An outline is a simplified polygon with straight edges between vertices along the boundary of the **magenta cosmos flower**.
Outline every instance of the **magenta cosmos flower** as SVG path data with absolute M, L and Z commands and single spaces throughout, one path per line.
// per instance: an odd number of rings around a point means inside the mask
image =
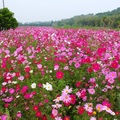
M 57 71 L 56 74 L 56 78 L 58 79 L 62 79 L 64 77 L 64 73 L 61 71 Z

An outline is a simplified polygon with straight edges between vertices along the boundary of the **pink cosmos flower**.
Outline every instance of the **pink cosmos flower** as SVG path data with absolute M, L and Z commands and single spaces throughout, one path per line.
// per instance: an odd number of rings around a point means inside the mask
M 57 98 L 52 101 L 58 102 L 61 101 L 61 97 L 59 95 Z
M 42 64 L 37 64 L 38 69 L 42 69 Z
M 54 65 L 54 70 L 58 70 L 59 69 L 59 65 L 57 64 Z
M 92 66 L 93 69 L 96 73 L 99 69 L 100 71 L 100 65 L 98 63 L 94 63 Z
M 52 114 L 54 117 L 58 115 L 58 110 L 56 109 L 52 109 Z
M 64 70 L 69 70 L 69 68 L 70 67 L 66 66 L 65 65 Z
M 98 48 L 97 53 L 100 57 L 106 50 L 106 48 Z
M 68 88 L 70 87 L 68 86 L 67 85 L 65 89 L 63 89 L 62 93 L 65 94 L 71 93 L 72 92 L 72 88 Z
M 115 111 L 114 113 L 109 107 L 103 105 L 103 108 L 102 109 L 106 111 L 108 113 L 109 113 L 114 116 L 115 115 Z
M 80 67 L 80 63 L 76 62 L 75 64 L 75 68 L 79 68 Z
M 22 94 L 26 93 L 27 89 L 28 91 L 28 86 L 23 86 L 21 90 Z
M 109 80 L 108 78 L 108 82 L 111 84 L 112 84 L 116 81 L 114 79 L 110 78 Z
M 19 110 L 16 115 L 18 118 L 21 118 L 22 116 L 21 112 Z
M 38 105 L 34 105 L 33 107 L 33 111 L 38 111 L 39 107 Z
M 72 56 L 72 52 L 68 52 L 68 56 Z
M 76 87 L 81 87 L 79 86 L 83 83 L 81 81 L 77 81 L 76 83 Z
M 89 82 L 95 82 L 96 81 L 95 78 L 90 78 Z
M 0 119 L 3 120 L 7 120 L 8 116 L 5 114 L 1 116 L 0 115 Z
M 77 93 L 76 91 L 76 96 L 80 98 L 81 96 L 81 94 L 79 90 Z
M 64 103 L 70 103 L 71 99 L 70 95 L 63 93 L 62 92 L 61 99 Z
M 111 105 L 108 101 L 104 100 L 102 103 L 102 105 L 107 106 L 109 109 L 111 106 Z
M 50 101 L 47 99 L 45 99 L 44 102 L 47 103 Z
M 20 76 L 19 78 L 18 76 L 18 80 L 23 81 L 24 80 L 24 76 Z
M 87 101 L 87 96 L 84 96 L 82 99 L 84 102 Z
M 104 109 L 102 109 L 103 105 L 101 104 L 97 104 L 96 106 L 96 110 L 99 112 L 100 112 Z
M 58 109 L 62 107 L 62 105 L 58 103 L 54 104 L 56 105 L 52 105 L 52 107 Z
M 87 112 L 92 113 L 93 111 L 93 104 L 91 103 L 86 103 L 84 106 L 84 108 Z
M 76 101 L 76 96 L 73 94 L 70 95 L 71 100 L 70 103 L 74 105 Z
M 28 99 L 32 98 L 33 95 L 30 93 L 26 93 L 24 96 L 24 98 Z
M 31 69 L 30 66 L 26 66 L 24 69 L 26 73 L 30 72 Z
M 112 61 L 111 66 L 111 67 L 115 69 L 118 68 L 118 63 L 116 60 Z
M 12 75 L 10 74 L 5 74 L 4 77 L 4 81 L 7 82 L 12 81 Z
M 10 103 L 13 99 L 12 95 L 11 97 L 3 98 L 1 99 L 4 101 L 9 103 L 9 101 Z
M 83 106 L 81 106 L 78 108 L 78 112 L 81 116 L 83 114 L 85 110 Z
M 39 83 L 38 86 L 38 87 L 42 87 L 43 85 Z
M 62 79 L 64 77 L 64 73 L 61 71 L 57 71 L 56 74 L 56 78 L 58 79 Z
M 62 120 L 62 118 L 58 116 L 54 118 L 56 119 L 54 120 Z
M 82 89 L 84 90 L 81 90 L 81 96 L 79 97 L 84 98 L 86 95 L 86 89 Z
M 114 79 L 115 78 L 117 77 L 117 73 L 113 71 L 109 73 L 110 78 Z
M 90 89 L 89 87 L 88 92 L 93 95 L 94 93 L 95 95 L 95 89 L 91 88 Z
M 6 62 L 2 62 L 1 64 L 1 68 L 6 68 L 7 66 Z
M 10 94 L 14 94 L 15 90 L 12 88 L 10 88 L 9 91 Z

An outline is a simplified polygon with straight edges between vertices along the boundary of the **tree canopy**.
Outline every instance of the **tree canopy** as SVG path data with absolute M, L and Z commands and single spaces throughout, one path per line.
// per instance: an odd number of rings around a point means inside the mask
M 3 30 L 7 30 L 11 28 L 14 29 L 18 26 L 18 22 L 17 21 L 15 17 L 14 19 L 14 13 L 12 12 L 7 8 L 2 8 L 4 9 L 0 9 L 0 31 Z

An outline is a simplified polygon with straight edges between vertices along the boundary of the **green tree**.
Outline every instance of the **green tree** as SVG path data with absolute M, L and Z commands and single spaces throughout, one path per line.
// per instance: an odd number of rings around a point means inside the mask
M 17 27 L 18 25 L 18 24 L 17 20 L 12 16 L 14 16 L 14 12 L 13 14 L 8 8 L 2 8 L 4 9 L 0 9 L 0 31 L 3 30 L 7 30 L 11 28 L 13 28 L 13 29 Z

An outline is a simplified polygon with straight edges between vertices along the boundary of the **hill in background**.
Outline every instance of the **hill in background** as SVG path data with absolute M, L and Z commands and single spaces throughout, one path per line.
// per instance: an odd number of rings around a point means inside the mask
M 120 7 L 116 9 L 111 11 L 100 13 L 94 14 L 80 15 L 72 17 L 73 18 L 64 19 L 57 21 L 41 22 L 34 22 L 26 23 L 22 24 L 24 23 L 19 23 L 20 26 L 46 26 L 61 27 L 103 27 L 118 28 L 120 27 Z

